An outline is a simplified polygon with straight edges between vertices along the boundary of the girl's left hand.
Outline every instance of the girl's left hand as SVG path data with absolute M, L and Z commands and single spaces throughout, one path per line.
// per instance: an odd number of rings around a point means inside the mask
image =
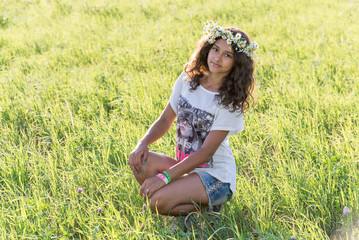
M 140 189 L 140 192 L 141 196 L 145 196 L 145 195 L 149 198 L 151 198 L 154 193 L 166 185 L 164 181 L 159 178 L 155 176 L 154 177 L 148 178 L 145 180 Z

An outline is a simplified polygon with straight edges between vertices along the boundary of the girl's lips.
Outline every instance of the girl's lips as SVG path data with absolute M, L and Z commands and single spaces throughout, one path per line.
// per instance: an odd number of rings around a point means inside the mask
M 185 129 L 185 127 L 184 126 L 180 126 L 180 129 L 184 131 Z
M 213 62 L 211 62 L 212 66 L 215 67 L 219 67 L 221 66 Z

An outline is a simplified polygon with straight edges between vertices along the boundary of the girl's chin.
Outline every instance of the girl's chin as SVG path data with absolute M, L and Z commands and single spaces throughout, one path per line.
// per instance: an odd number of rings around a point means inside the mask
M 211 70 L 210 73 L 213 74 L 222 74 L 224 73 L 215 69 L 213 70 Z
M 221 70 L 223 69 L 219 68 L 211 68 L 210 66 L 209 70 L 209 74 L 217 74 L 226 75 L 231 71 L 225 72 Z

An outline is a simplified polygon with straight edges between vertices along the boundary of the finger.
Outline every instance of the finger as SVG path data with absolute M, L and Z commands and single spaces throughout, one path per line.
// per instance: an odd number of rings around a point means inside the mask
M 152 189 L 148 189 L 144 190 L 146 191 L 146 197 L 149 198 L 150 198 L 150 197 L 152 194 Z
M 148 150 L 144 152 L 142 160 L 142 164 L 145 165 L 148 159 L 149 150 L 148 152 Z
M 141 160 L 139 161 L 137 166 L 136 166 L 140 173 L 141 174 L 143 173 L 144 169 L 143 169 L 145 164 L 146 164 L 148 156 L 148 149 L 147 151 L 145 150 L 141 153 L 140 158 Z
M 133 164 L 133 160 L 131 156 L 129 159 L 129 166 L 132 171 L 134 168 Z
M 133 169 L 135 175 L 136 174 L 142 174 L 142 172 L 140 168 L 139 169 L 138 165 L 134 165 L 134 171 Z
M 145 185 L 145 183 L 141 186 L 141 190 L 142 194 L 141 196 L 145 197 L 144 198 L 148 197 L 148 195 L 150 192 L 151 191 L 149 185 L 148 187 L 147 182 Z
M 152 189 L 148 192 L 147 197 L 150 198 L 151 198 L 153 194 L 154 190 Z
M 143 193 L 142 194 L 142 195 L 144 199 L 145 201 L 146 199 L 146 197 L 147 199 L 150 192 L 150 190 L 148 189 L 144 189 Z
M 137 174 L 138 173 L 138 169 L 137 171 L 135 164 L 136 160 L 136 154 L 132 152 L 130 155 L 129 160 L 129 164 L 131 169 L 133 173 L 133 174 Z
M 153 195 L 157 190 L 158 189 L 152 188 L 148 194 L 148 198 L 151 198 Z
M 148 187 L 149 191 L 147 193 L 148 198 L 151 198 L 152 196 L 159 188 L 157 185 L 152 185 L 149 189 Z
M 146 189 L 149 189 L 149 185 L 148 180 L 147 178 L 143 183 L 140 189 L 140 191 L 143 193 L 141 194 L 146 194 Z
M 131 172 L 132 170 L 133 175 L 138 174 L 137 170 L 136 170 L 134 165 L 132 163 L 130 166 Z
M 134 170 L 135 174 L 139 174 L 140 173 L 139 164 L 138 164 L 140 160 L 137 153 L 136 155 L 135 153 L 133 164 L 133 172 Z
M 128 158 L 128 163 L 130 166 L 133 160 L 133 153 L 131 152 Z
M 140 189 L 140 195 L 143 196 L 144 196 L 144 191 L 145 187 L 144 189 L 144 184 L 143 184 Z
M 142 174 L 143 172 L 143 166 L 142 157 L 139 157 L 137 163 L 136 161 L 135 167 L 138 171 L 139 174 Z
M 128 165 L 131 166 L 132 164 L 133 158 L 132 160 L 133 156 L 132 158 L 132 153 L 131 153 L 128 158 Z

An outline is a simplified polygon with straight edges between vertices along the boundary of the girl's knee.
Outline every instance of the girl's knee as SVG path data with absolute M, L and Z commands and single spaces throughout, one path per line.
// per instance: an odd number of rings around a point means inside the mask
M 155 193 L 150 199 L 150 208 L 152 212 L 156 213 L 157 211 L 160 212 L 160 208 L 159 210 L 160 205 L 162 205 L 161 203 L 161 199 L 159 195 L 160 194 Z
M 151 197 L 150 202 L 150 208 L 152 212 L 157 213 L 157 212 L 161 214 L 168 214 L 172 208 L 169 199 L 157 192 Z
M 149 152 L 148 156 L 148 160 L 149 164 L 153 166 L 160 172 L 164 171 L 176 164 L 177 164 L 177 161 L 170 157 L 163 154 L 153 152 Z

